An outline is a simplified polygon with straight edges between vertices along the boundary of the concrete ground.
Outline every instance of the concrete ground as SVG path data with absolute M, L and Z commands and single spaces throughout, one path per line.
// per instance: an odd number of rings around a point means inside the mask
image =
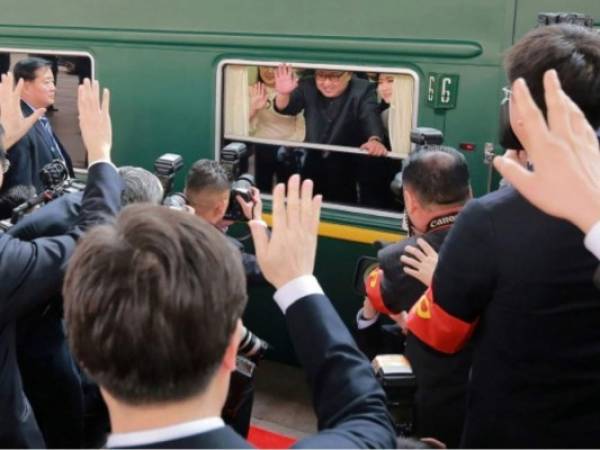
M 268 430 L 298 439 L 317 432 L 317 420 L 313 411 L 311 396 L 305 378 L 303 370 L 299 368 L 267 360 L 261 362 L 256 370 L 255 385 L 256 391 L 252 417 L 252 424 Z

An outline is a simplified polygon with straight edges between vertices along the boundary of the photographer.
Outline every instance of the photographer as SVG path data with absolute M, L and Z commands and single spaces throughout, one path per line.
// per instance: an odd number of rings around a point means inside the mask
M 233 222 L 225 218 L 227 212 L 230 207 L 231 195 L 231 181 L 223 166 L 217 161 L 202 159 L 195 162 L 189 172 L 186 180 L 185 195 L 189 205 L 194 208 L 195 214 L 224 232 Z M 249 284 L 262 284 L 266 282 L 256 261 L 256 257 L 244 251 L 243 245 L 237 240 L 231 237 L 227 236 L 230 243 L 240 251 L 244 270 Z M 261 205 L 259 189 L 252 187 L 252 202 L 247 202 L 238 196 L 234 197 L 239 203 L 247 220 L 258 219 L 261 217 L 253 217 L 254 211 L 261 211 Z
M 260 212 L 262 208 L 259 189 L 251 187 L 252 201 L 248 202 L 236 195 L 231 199 L 232 184 L 225 168 L 217 161 L 203 159 L 195 162 L 188 173 L 185 189 L 185 196 L 189 205 L 194 208 L 195 214 L 217 228 L 224 233 L 229 243 L 240 255 L 248 285 L 267 284 L 259 267 L 255 256 L 246 252 L 242 243 L 236 239 L 225 234 L 228 228 L 233 222 L 227 219 L 227 212 L 231 210 L 230 201 L 237 201 L 246 219 L 255 219 L 260 220 Z M 244 377 L 238 372 L 234 372 L 228 398 L 223 413 L 224 420 L 243 436 L 247 435 L 249 429 L 254 393 L 253 376 Z M 250 357 L 246 351 L 248 338 L 253 340 L 258 339 L 244 327 L 240 353 Z M 256 210 L 257 217 L 253 217 Z M 256 351 L 251 348 L 250 352 Z
M 457 356 L 447 358 L 450 369 L 437 364 L 431 350 L 409 336 L 406 340 L 406 350 L 403 352 L 404 336 L 397 326 L 388 327 L 381 324 L 380 312 L 390 315 L 395 320 L 400 320 L 426 290 L 427 285 L 415 277 L 413 270 L 416 261 L 439 250 L 457 216 L 465 204 L 471 197 L 468 168 L 464 157 L 454 149 L 447 147 L 431 147 L 412 152 L 406 161 L 403 173 L 403 193 L 411 236 L 404 240 L 386 247 L 378 252 L 379 266 L 370 273 L 366 286 L 367 296 L 357 318 L 359 331 L 358 338 L 361 349 L 371 358 L 377 353 L 405 353 L 410 362 L 417 381 L 416 406 L 416 434 L 420 436 L 432 436 L 444 442 L 450 447 L 458 446 L 464 415 L 465 389 L 470 356 L 468 349 Z M 441 379 L 450 387 L 440 389 L 437 382 Z M 418 245 L 417 239 L 424 240 L 424 244 Z M 384 348 L 384 341 L 392 343 Z
M 78 106 L 81 134 L 88 153 L 89 167 L 89 182 L 83 197 L 81 212 L 75 225 L 68 233 L 57 237 L 37 239 L 31 242 L 24 242 L 5 234 L 0 235 L 0 270 L 3 288 L 0 294 L 0 402 L 0 447 L 44 447 L 44 442 L 23 391 L 16 357 L 15 340 L 15 323 L 31 310 L 47 301 L 55 293 L 59 292 L 65 264 L 74 249 L 77 238 L 89 227 L 116 213 L 120 207 L 121 184 L 116 171 L 110 160 L 112 141 L 112 131 L 109 113 L 109 94 L 105 89 L 101 102 L 98 83 L 87 80 L 79 88 Z M 3 147 L 9 148 L 24 135 L 33 124 L 31 120 L 25 120 L 20 109 L 20 96 L 23 85 L 21 80 L 15 87 L 13 75 L 3 76 L 0 85 L 0 122 L 6 132 L 2 140 Z M 7 167 L 5 153 L 1 148 L 0 159 L 3 169 L 0 173 L 0 185 Z

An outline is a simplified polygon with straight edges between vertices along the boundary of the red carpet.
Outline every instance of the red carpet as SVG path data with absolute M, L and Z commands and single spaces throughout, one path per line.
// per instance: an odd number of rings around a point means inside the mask
M 280 434 L 272 432 L 262 428 L 254 426 L 251 426 L 248 436 L 248 441 L 254 446 L 260 449 L 267 449 L 288 448 L 297 441 L 296 439 Z

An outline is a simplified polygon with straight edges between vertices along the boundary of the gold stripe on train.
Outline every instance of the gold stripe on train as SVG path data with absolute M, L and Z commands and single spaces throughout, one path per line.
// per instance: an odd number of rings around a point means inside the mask
M 397 241 L 402 239 L 406 236 L 400 233 L 396 233 L 381 231 L 346 225 L 325 222 L 321 221 L 319 227 L 319 236 L 354 242 L 370 244 L 377 240 L 390 241 Z M 270 214 L 263 214 L 263 218 L 268 225 L 272 226 L 272 218 Z

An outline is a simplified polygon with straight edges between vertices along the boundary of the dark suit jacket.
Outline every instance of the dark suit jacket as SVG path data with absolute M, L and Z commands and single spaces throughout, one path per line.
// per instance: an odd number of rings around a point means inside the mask
M 82 192 L 68 193 L 54 200 L 24 217 L 7 231 L 8 234 L 25 241 L 29 241 L 41 237 L 49 237 L 64 234 L 75 224 L 80 213 L 83 195 L 83 191 Z
M 29 242 L 23 242 L 6 234 L 0 235 L 0 273 L 2 277 L 2 288 L 0 295 L 0 447 L 37 447 L 43 445 L 28 403 L 24 397 L 15 352 L 15 330 L 16 322 L 34 308 L 59 292 L 67 261 L 74 249 L 76 240 L 86 228 L 102 220 L 107 215 L 114 215 L 120 208 L 121 181 L 115 169 L 105 163 L 100 163 L 90 167 L 88 183 L 84 196 L 81 213 L 76 226 L 69 234 L 51 238 L 42 238 Z
M 369 137 L 375 136 L 384 141 L 385 131 L 378 108 L 375 84 L 353 75 L 347 87 L 340 96 L 333 98 L 324 97 L 318 89 L 314 78 L 310 77 L 300 81 L 297 88 L 292 92 L 288 106 L 279 112 L 288 115 L 296 115 L 303 111 L 306 123 L 306 136 L 305 141 L 311 143 L 358 147 L 367 141 Z M 315 191 L 324 195 L 325 200 L 346 203 L 355 203 L 357 199 L 356 186 L 358 176 L 364 182 L 362 167 L 381 164 L 380 160 L 345 153 L 333 152 L 327 155 L 317 150 L 308 150 L 302 173 L 302 177 L 312 179 L 315 184 Z M 384 173 L 370 174 L 375 177 L 382 178 Z M 366 190 L 361 187 L 361 193 L 366 195 Z M 380 195 L 387 195 L 386 189 Z
M 37 121 L 24 137 L 15 144 L 7 153 L 11 166 L 9 170 L 5 175 L 3 184 L 0 192 L 5 192 L 13 186 L 22 185 L 31 185 L 35 187 L 38 194 L 43 188 L 39 175 L 40 170 L 47 164 L 55 159 L 50 150 L 50 143 L 48 134 L 41 123 Z M 61 153 L 67 165 L 71 176 L 73 176 L 73 171 L 71 159 L 55 134 L 54 137 L 59 145 Z M 25 117 L 30 116 L 33 112 L 29 106 L 21 101 L 21 107 Z
M 368 362 L 356 346 L 349 332 L 326 296 L 320 295 L 311 295 L 298 300 L 286 312 L 288 329 L 299 359 L 305 370 L 313 396 L 314 405 L 318 420 L 319 433 L 305 438 L 295 444 L 293 448 L 394 448 L 396 444 L 395 432 L 385 405 L 385 396 Z M 220 429 L 177 440 L 140 446 L 146 448 L 235 448 L 250 447 L 232 429 L 226 427 Z
M 559 448 L 596 447 L 600 441 L 600 313 L 600 294 L 591 281 L 598 262 L 584 247 L 582 233 L 573 225 L 545 214 L 530 204 L 510 186 L 470 202 L 462 211 L 444 243 L 432 284 L 433 304 L 445 311 L 444 329 L 452 329 L 453 317 L 463 322 L 456 330 L 464 329 L 466 324 L 475 329 L 473 337 L 475 346 L 468 395 L 467 412 L 463 443 L 466 447 L 521 448 Z M 437 320 L 433 315 L 430 319 L 421 321 L 433 325 Z
M 62 322 L 62 297 L 58 295 L 47 304 L 41 304 L 26 316 L 19 319 L 17 326 L 17 355 L 24 391 L 32 407 L 39 427 L 49 448 L 78 448 L 82 446 L 83 421 L 83 392 L 78 370 L 68 348 Z M 31 241 L 40 237 L 58 236 L 66 233 L 76 224 L 81 208 L 83 192 L 65 194 L 24 217 L 6 233 L 24 241 Z

